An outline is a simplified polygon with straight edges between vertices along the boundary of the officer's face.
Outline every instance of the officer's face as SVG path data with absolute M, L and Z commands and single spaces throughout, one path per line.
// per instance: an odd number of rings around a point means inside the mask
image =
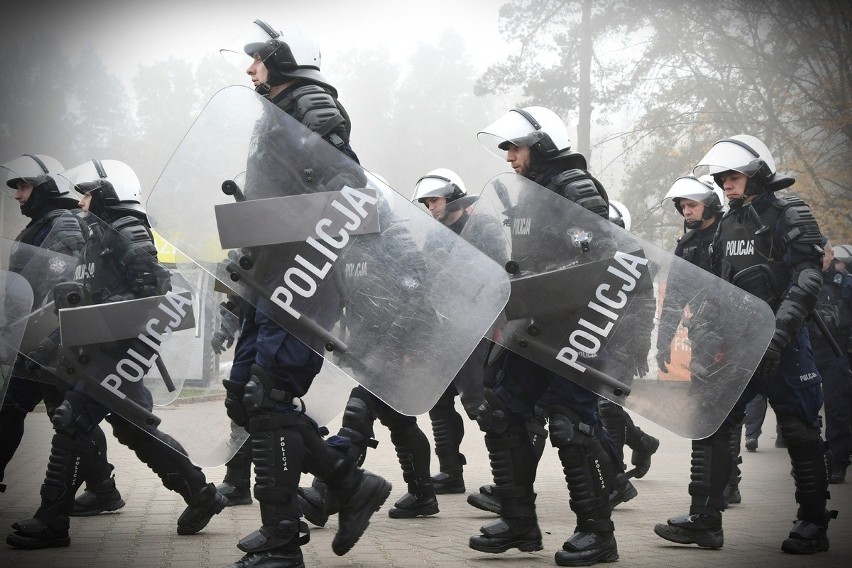
M 701 202 L 685 198 L 680 199 L 680 205 L 683 213 L 684 219 L 688 221 L 699 220 L 701 219 L 704 212 L 705 205 Z
M 92 197 L 91 193 L 87 193 L 83 195 L 78 204 L 83 211 L 89 211 L 89 207 L 91 203 Z
M 260 56 L 258 54 L 254 54 L 252 62 L 245 72 L 251 77 L 254 88 L 267 82 L 268 78 L 268 71 Z
M 448 215 L 446 209 L 447 202 L 445 197 L 428 197 L 424 199 L 424 203 L 434 218 L 442 222 L 446 220 Z
M 823 259 L 822 268 L 823 272 L 828 271 L 831 265 L 834 258 L 833 249 L 829 244 L 824 247 L 824 255 Z
M 18 181 L 16 190 L 14 198 L 22 205 L 28 200 L 31 194 L 33 189 L 32 185 L 28 183 L 23 181 Z
M 529 171 L 530 159 L 530 148 L 526 146 L 517 146 L 512 144 L 508 147 L 506 160 L 510 163 L 515 172 L 520 175 L 524 175 Z
M 729 201 L 743 197 L 748 179 L 747 175 L 732 170 L 721 174 L 722 182 L 722 187 L 726 197 Z

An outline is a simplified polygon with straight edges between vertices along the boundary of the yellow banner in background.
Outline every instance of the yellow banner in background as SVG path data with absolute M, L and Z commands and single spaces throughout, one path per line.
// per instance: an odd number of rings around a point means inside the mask
M 158 259 L 161 264 L 170 266 L 174 266 L 176 263 L 177 249 L 170 243 L 160 236 L 157 232 L 152 230 L 155 245 L 158 252 Z

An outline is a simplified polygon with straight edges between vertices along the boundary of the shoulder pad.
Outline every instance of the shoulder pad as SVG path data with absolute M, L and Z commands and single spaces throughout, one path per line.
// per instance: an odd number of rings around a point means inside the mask
M 686 232 L 678 239 L 678 243 L 683 244 L 687 243 L 695 237 L 697 231 L 691 229 Z
M 777 200 L 782 212 L 782 221 L 785 226 L 784 240 L 788 243 L 794 241 L 809 244 L 814 244 L 821 247 L 822 243 L 822 237 L 816 220 L 811 210 L 805 202 L 796 196 L 789 196 Z
M 125 216 L 115 221 L 111 225 L 120 236 L 121 242 L 126 246 L 141 245 L 146 246 L 150 245 L 150 248 L 156 251 L 153 241 L 153 238 L 148 228 L 137 218 L 130 216 Z
M 556 176 L 552 182 L 560 195 L 605 218 L 609 217 L 609 208 L 607 202 L 602 196 L 593 178 L 587 171 L 578 169 L 564 171 Z
M 85 241 L 84 232 L 79 218 L 63 209 L 64 214 L 61 214 L 53 218 L 48 240 L 42 243 L 42 247 L 57 251 L 75 253 L 80 251 L 84 247 Z
M 339 134 L 346 131 L 346 120 L 340 111 L 332 95 L 318 85 L 305 85 L 294 90 L 290 96 L 293 102 L 292 116 L 311 130 L 323 137 L 327 136 L 333 132 Z

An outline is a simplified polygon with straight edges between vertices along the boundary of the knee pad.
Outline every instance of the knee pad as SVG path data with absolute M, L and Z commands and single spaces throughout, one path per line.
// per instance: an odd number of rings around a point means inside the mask
M 93 429 L 95 425 L 90 418 L 87 411 L 85 402 L 81 394 L 70 390 L 66 395 L 65 399 L 58 405 L 51 419 L 54 428 L 57 432 L 61 431 L 66 432 L 72 435 L 77 432 L 89 433 Z
M 509 417 L 511 413 L 506 404 L 490 389 L 485 389 L 484 393 L 484 400 L 479 409 L 476 419 L 481 430 L 486 433 L 497 434 L 501 434 L 506 431 L 509 424 Z
M 252 374 L 245 386 L 242 402 L 249 415 L 274 413 L 278 404 L 292 404 L 294 397 L 290 392 L 276 388 L 275 382 L 263 368 L 256 364 L 251 369 Z
M 794 416 L 786 415 L 777 416 L 778 421 L 778 425 L 784 440 L 787 444 L 788 448 L 794 448 L 816 444 L 822 444 L 822 440 L 818 424 L 808 424 L 799 418 Z
M 581 422 L 579 416 L 568 408 L 559 406 L 555 406 L 550 409 L 549 419 L 550 437 L 551 444 L 557 448 L 561 448 L 571 445 L 587 445 L 590 438 L 594 436 L 595 432 L 594 427 Z

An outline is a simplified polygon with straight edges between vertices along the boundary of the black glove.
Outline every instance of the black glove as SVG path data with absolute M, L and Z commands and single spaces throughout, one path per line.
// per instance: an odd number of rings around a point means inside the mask
M 660 370 L 665 373 L 669 372 L 668 371 L 668 366 L 667 365 L 671 364 L 671 353 L 669 349 L 658 348 L 656 356 L 656 360 Z
M 767 349 L 754 375 L 759 378 L 773 378 L 778 374 L 780 367 L 780 353 L 773 350 Z
M 772 378 L 777 375 L 780 367 L 780 362 L 781 352 L 790 340 L 789 334 L 782 330 L 776 329 L 768 347 L 754 375 L 761 378 Z
M 28 373 L 33 374 L 45 365 L 58 348 L 58 345 L 49 335 L 37 345 L 34 349 L 27 353 L 24 363 L 24 367 Z
M 637 358 L 636 361 L 635 378 L 641 378 L 648 374 L 650 369 L 646 358 Z
M 211 346 L 216 354 L 222 354 L 225 350 L 229 349 L 235 340 L 235 335 L 223 327 L 216 331 L 211 339 Z
M 225 379 L 223 379 L 223 385 L 226 390 L 226 397 L 224 402 L 227 414 L 236 425 L 245 427 L 248 423 L 248 414 L 243 399 L 245 392 L 245 384 Z

